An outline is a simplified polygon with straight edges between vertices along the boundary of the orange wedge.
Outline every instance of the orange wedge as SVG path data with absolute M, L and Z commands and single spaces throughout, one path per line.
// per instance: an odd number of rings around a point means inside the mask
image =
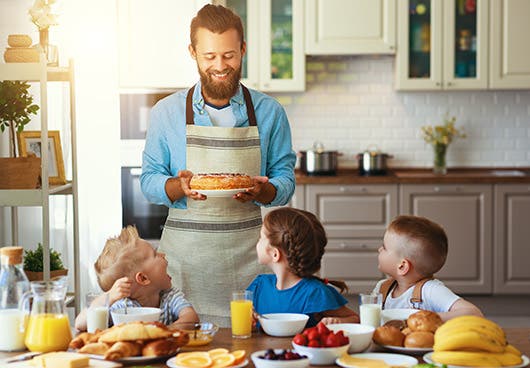
M 208 368 L 212 366 L 213 361 L 211 357 L 210 357 L 208 353 L 200 352 L 191 352 L 187 353 L 182 353 L 177 355 L 175 359 L 175 363 L 181 366 L 195 368 Z
M 218 355 L 222 354 L 226 354 L 230 351 L 224 348 L 215 348 L 217 349 L 212 349 L 208 351 L 208 353 L 212 359 Z
M 231 353 L 235 358 L 234 365 L 237 365 L 243 362 L 246 356 L 246 351 L 244 350 L 236 350 L 231 352 Z
M 220 368 L 229 367 L 233 365 L 235 361 L 235 357 L 231 354 L 227 353 L 221 353 L 216 355 L 212 358 L 213 362 L 213 363 L 210 368 Z

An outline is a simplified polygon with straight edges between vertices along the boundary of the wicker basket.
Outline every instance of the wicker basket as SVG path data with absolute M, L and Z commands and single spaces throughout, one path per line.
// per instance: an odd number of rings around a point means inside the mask
M 41 159 L 37 157 L 21 157 L 17 158 L 0 158 L 0 172 L 2 173 L 0 176 L 0 189 L 34 189 L 40 187 Z

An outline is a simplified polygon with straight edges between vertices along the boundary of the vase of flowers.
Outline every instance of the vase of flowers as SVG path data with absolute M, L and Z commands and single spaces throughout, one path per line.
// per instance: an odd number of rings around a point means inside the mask
M 434 157 L 433 164 L 433 172 L 437 175 L 443 175 L 447 173 L 446 158 L 447 148 L 454 138 L 465 138 L 466 136 L 463 130 L 455 127 L 456 117 L 450 117 L 446 115 L 444 118 L 444 122 L 442 125 L 430 126 L 424 126 L 421 128 L 423 137 L 426 143 L 432 144 Z
M 46 55 L 48 65 L 53 66 L 58 66 L 58 47 L 49 43 L 49 27 L 53 25 L 57 25 L 57 14 L 52 14 L 52 5 L 56 3 L 56 0 L 36 0 L 28 12 L 31 18 L 31 21 L 38 27 L 39 33 L 39 44 L 33 45 Z

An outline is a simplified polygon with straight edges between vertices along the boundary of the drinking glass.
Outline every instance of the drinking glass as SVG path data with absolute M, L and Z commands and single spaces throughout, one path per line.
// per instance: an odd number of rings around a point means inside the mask
M 94 303 L 94 300 L 102 294 L 95 293 L 88 293 L 85 297 L 85 305 L 87 309 L 87 331 L 92 334 L 96 329 L 105 330 L 108 326 L 108 317 L 109 313 L 108 308 L 109 308 L 108 301 L 108 294 L 105 292 L 103 302 L 99 301 Z
M 234 291 L 232 295 L 230 307 L 231 311 L 231 316 L 232 338 L 239 338 L 243 339 L 251 337 L 252 322 L 253 298 L 253 293 L 250 291 Z
M 381 313 L 382 305 L 382 294 L 379 293 L 375 294 L 364 294 L 360 293 L 359 296 L 360 322 L 363 324 L 370 325 L 376 328 L 380 326 Z

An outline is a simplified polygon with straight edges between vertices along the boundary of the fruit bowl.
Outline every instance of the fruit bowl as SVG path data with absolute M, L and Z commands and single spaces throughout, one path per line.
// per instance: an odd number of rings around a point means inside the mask
M 336 359 L 341 356 L 348 351 L 349 344 L 337 347 L 319 347 L 321 348 L 299 345 L 293 342 L 291 342 L 296 352 L 308 356 L 310 364 L 315 365 L 333 365 Z
M 255 352 L 251 354 L 251 358 L 256 368 L 304 368 L 309 366 L 310 360 L 307 356 L 297 359 L 291 359 L 277 360 L 267 359 L 267 354 L 269 354 L 271 350 L 277 355 L 283 354 L 287 350 L 281 349 L 270 349 L 268 350 L 263 350 Z
M 263 329 L 268 335 L 280 337 L 293 336 L 303 330 L 309 318 L 307 315 L 294 313 L 270 313 L 259 317 L 259 321 Z
M 343 331 L 345 336 L 349 338 L 350 344 L 348 351 L 348 353 L 356 353 L 361 352 L 365 350 L 370 346 L 373 334 L 375 330 L 374 326 L 352 323 L 342 323 L 340 324 L 333 324 L 327 325 L 328 329 L 334 332 Z

